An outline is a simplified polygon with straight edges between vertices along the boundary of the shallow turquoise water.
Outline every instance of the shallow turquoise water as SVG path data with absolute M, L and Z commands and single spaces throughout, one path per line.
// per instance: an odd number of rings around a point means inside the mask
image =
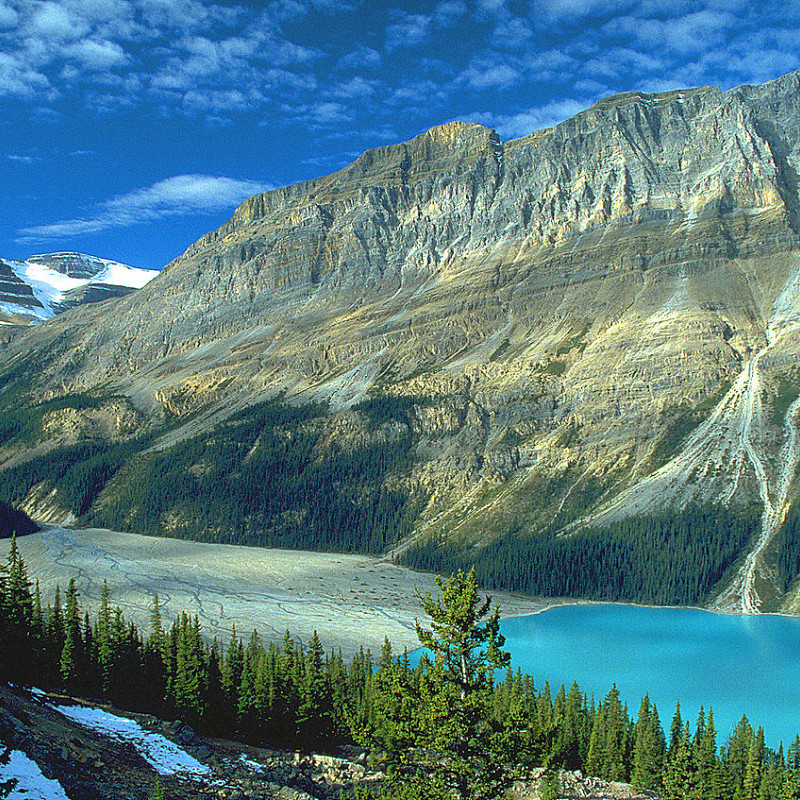
M 656 703 L 663 728 L 667 731 L 679 700 L 683 718 L 694 725 L 700 706 L 713 708 L 719 744 L 723 744 L 743 713 L 754 727 L 763 726 L 768 745 L 775 747 L 782 741 L 786 747 L 800 731 L 800 619 L 775 616 L 733 616 L 686 609 L 643 608 L 620 605 L 604 605 L 556 607 L 538 615 L 505 620 L 501 627 L 513 665 L 532 675 L 539 689 L 549 680 L 554 695 L 560 685 L 577 681 L 582 691 L 600 701 L 615 682 L 634 719 L 645 692 Z

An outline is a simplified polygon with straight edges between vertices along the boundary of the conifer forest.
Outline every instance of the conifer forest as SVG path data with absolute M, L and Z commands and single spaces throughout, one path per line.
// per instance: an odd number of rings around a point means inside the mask
M 347 663 L 338 652 L 325 652 L 317 635 L 301 643 L 287 631 L 281 643 L 266 642 L 255 632 L 247 636 L 235 631 L 227 642 L 206 639 L 197 619 L 184 614 L 170 622 L 162 618 L 157 595 L 153 597 L 149 630 L 140 630 L 126 619 L 105 587 L 95 619 L 82 611 L 75 579 L 49 599 L 42 598 L 12 538 L 8 556 L 0 569 L 0 681 L 35 686 L 103 700 L 128 710 L 184 720 L 201 733 L 275 747 L 329 752 L 343 743 L 364 746 L 387 776 L 379 797 L 488 800 L 501 797 L 514 778 L 544 766 L 556 787 L 561 768 L 653 790 L 666 799 L 735 800 L 786 800 L 800 797 L 800 737 L 776 751 L 766 746 L 763 729 L 755 730 L 744 716 L 726 741 L 717 736 L 712 709 L 675 709 L 669 724 L 646 695 L 636 710 L 623 705 L 616 685 L 601 699 L 587 697 L 576 683 L 568 687 L 534 686 L 532 678 L 514 669 L 500 633 L 498 610 L 479 596 L 475 571 L 437 580 L 441 597 L 419 596 L 424 618 L 417 631 L 425 653 L 418 661 L 393 651 L 388 639 L 378 655 L 362 650 Z M 374 797 L 367 788 L 356 789 L 358 800 Z

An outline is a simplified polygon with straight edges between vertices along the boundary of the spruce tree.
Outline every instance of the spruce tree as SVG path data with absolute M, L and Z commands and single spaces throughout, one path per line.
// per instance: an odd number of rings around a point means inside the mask
M 60 662 L 60 675 L 63 687 L 70 691 L 76 691 L 83 661 L 82 655 L 81 624 L 78 597 L 74 578 L 70 578 L 66 597 L 66 604 L 64 620 L 64 643 L 61 651 Z
M 97 645 L 98 655 L 101 677 L 101 686 L 102 694 L 107 697 L 110 693 L 112 681 L 113 653 L 113 647 L 111 639 L 111 619 L 110 592 L 107 581 L 104 580 L 101 596 L 101 605 L 97 620 L 95 638 Z
M 693 751 L 693 755 L 696 772 L 695 781 L 698 792 L 705 796 L 711 797 L 719 788 L 717 755 L 716 748 L 716 732 L 713 714 L 713 710 L 709 709 L 708 717 L 706 719 L 701 707 Z M 703 722 L 701 730 L 700 722 L 701 718 Z
M 634 732 L 633 757 L 633 765 L 631 777 L 631 783 L 639 788 L 648 789 L 655 789 L 660 785 L 663 766 L 664 752 L 664 740 L 655 707 L 650 704 L 649 695 L 642 699 Z
M 331 688 L 324 670 L 324 653 L 317 632 L 314 631 L 305 655 L 299 705 L 297 714 L 298 736 L 301 745 L 307 747 L 315 743 L 324 747 L 331 742 L 333 731 L 333 701 Z
M 511 657 L 501 649 L 505 641 L 499 631 L 499 610 L 492 608 L 491 598 L 480 600 L 474 569 L 466 574 L 460 571 L 446 581 L 436 578 L 442 597 L 418 596 L 432 628 L 426 629 L 417 621 L 417 636 L 428 652 L 421 661 L 416 696 L 403 687 L 402 663 L 398 671 L 388 670 L 393 684 L 388 691 L 400 691 L 399 702 L 388 701 L 386 705 L 396 716 L 387 722 L 389 737 L 377 743 L 386 753 L 390 784 L 423 798 L 454 797 L 476 799 L 497 797 L 511 779 L 509 765 L 513 760 L 500 726 L 491 720 L 491 700 L 494 668 L 507 668 Z
M 688 721 L 684 727 L 679 740 L 674 744 L 669 752 L 663 775 L 663 787 L 665 800 L 689 800 L 695 796 L 693 792 L 694 784 L 694 771 L 692 761 L 692 747 Z
M 618 688 L 614 684 L 599 708 L 592 729 L 587 757 L 586 771 L 608 780 L 624 781 L 627 777 L 628 729 L 628 716 L 621 702 Z
M 0 678 L 22 683 L 28 683 L 31 677 L 29 664 L 25 656 L 30 650 L 34 611 L 33 598 L 31 594 L 31 584 L 28 578 L 26 566 L 19 552 L 15 533 L 12 537 L 7 563 L 3 594 L 3 631 L 5 660 L 0 666 L 5 673 Z

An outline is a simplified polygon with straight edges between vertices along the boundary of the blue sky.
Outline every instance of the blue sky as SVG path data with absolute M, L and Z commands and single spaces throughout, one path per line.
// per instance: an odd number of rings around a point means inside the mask
M 370 147 L 406 140 L 434 125 L 457 119 L 479 122 L 496 129 L 507 140 L 562 120 L 610 93 L 634 89 L 653 91 L 708 84 L 725 87 L 766 81 L 800 67 L 800 0 L 435 0 L 420 2 L 368 0 L 276 0 L 269 2 L 213 0 L 0 0 L 0 257 L 14 258 L 61 249 L 78 250 L 143 267 L 160 268 L 203 234 L 227 220 L 240 200 L 253 193 L 335 171 Z

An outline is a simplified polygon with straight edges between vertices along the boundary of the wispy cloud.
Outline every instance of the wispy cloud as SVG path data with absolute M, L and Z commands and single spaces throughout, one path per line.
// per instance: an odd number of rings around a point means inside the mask
M 391 53 L 399 48 L 415 47 L 427 41 L 431 35 L 433 20 L 431 15 L 421 14 L 403 14 L 398 21 L 388 26 L 386 30 L 386 50 Z
M 66 220 L 22 229 L 18 232 L 17 243 L 24 244 L 66 238 L 95 233 L 114 228 L 122 228 L 170 217 L 204 214 L 232 209 L 246 198 L 254 194 L 271 190 L 276 187 L 254 181 L 204 175 L 188 174 L 171 177 L 149 186 L 113 198 L 96 209 L 95 213 L 83 218 Z
M 586 108 L 588 104 L 584 101 L 569 99 L 548 102 L 541 106 L 528 109 L 514 114 L 495 116 L 487 114 L 474 115 L 473 120 L 494 127 L 503 139 L 512 139 L 525 136 L 537 130 L 553 126 L 573 116 Z
M 337 68 L 341 70 L 358 70 L 366 68 L 372 69 L 376 69 L 380 67 L 382 62 L 382 57 L 379 51 L 373 48 L 368 47 L 358 42 L 355 47 L 340 57 L 337 63 Z

